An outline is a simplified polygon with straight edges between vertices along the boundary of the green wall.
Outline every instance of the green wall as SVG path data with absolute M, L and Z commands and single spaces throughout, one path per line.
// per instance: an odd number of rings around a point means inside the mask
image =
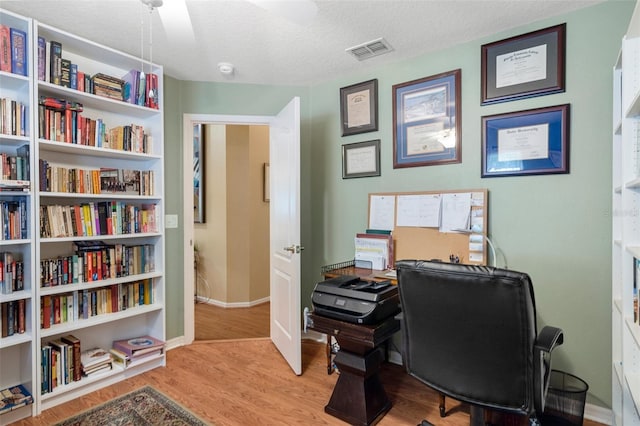
M 578 375 L 590 384 L 589 403 L 611 406 L 611 252 L 611 190 L 612 68 L 636 1 L 609 2 L 392 65 L 382 66 L 372 72 L 351 75 L 308 88 L 188 82 L 165 78 L 165 153 L 166 186 L 167 214 L 181 214 L 182 181 L 173 177 L 182 175 L 182 113 L 257 115 L 273 115 L 294 96 L 300 96 L 302 108 L 301 186 L 302 230 L 302 306 L 310 306 L 309 298 L 323 265 L 353 258 L 353 235 L 367 226 L 367 194 L 373 192 L 489 188 L 489 233 L 499 252 L 498 265 L 528 272 L 534 281 L 540 327 L 549 323 L 565 330 L 565 344 L 554 352 L 554 367 Z M 397 169 L 392 167 L 392 85 L 452 70 L 462 68 L 462 164 Z M 480 179 L 481 116 L 561 104 L 570 103 L 570 174 Z M 566 93 L 480 107 L 480 48 L 481 44 L 567 22 Z M 347 137 L 340 137 L 339 88 L 377 77 L 379 88 L 379 131 Z M 180 221 L 179 228 L 167 230 L 167 327 L 167 338 L 179 337 L 184 331 L 181 251 L 184 225 Z M 342 180 L 341 144 L 381 139 L 381 177 Z

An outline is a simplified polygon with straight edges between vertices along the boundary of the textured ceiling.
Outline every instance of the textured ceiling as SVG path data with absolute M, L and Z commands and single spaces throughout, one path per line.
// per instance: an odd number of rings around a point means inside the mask
M 183 80 L 289 85 L 306 85 L 320 82 L 444 48 L 598 3 L 603 0 L 372 0 L 317 0 L 317 13 L 310 23 L 293 22 L 279 13 L 266 10 L 247 0 L 185 0 L 193 29 L 192 37 L 185 36 L 185 25 L 180 29 L 165 27 L 157 10 L 152 12 L 138 0 L 28 0 L 16 1 L 2 0 L 0 7 L 136 56 L 143 50 L 145 59 L 149 59 L 149 25 L 152 18 L 153 62 L 163 65 L 165 74 Z M 346 53 L 345 49 L 382 37 L 395 49 L 390 53 L 360 62 Z M 217 65 L 221 62 L 230 62 L 236 66 L 234 76 L 226 77 L 218 72 Z M 164 0 L 165 5 L 179 0 Z

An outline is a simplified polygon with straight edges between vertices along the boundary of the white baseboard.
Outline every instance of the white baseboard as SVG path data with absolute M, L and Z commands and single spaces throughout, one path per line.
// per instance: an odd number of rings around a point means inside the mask
M 197 302 L 203 303 L 225 308 L 244 308 L 256 306 L 270 301 L 270 297 L 267 297 L 253 301 L 247 302 L 239 302 L 229 303 L 201 296 L 196 297 Z

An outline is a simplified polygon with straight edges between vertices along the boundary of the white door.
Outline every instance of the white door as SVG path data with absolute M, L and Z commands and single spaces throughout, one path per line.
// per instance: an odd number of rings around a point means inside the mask
M 270 123 L 270 249 L 271 267 L 270 278 L 271 318 L 270 331 L 271 339 L 297 375 L 302 374 L 301 357 L 300 265 L 301 263 L 300 218 L 300 101 L 296 96 Z

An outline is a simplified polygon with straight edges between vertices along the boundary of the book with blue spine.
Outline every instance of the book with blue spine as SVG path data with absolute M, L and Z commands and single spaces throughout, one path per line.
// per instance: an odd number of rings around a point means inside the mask
M 26 32 L 16 28 L 10 28 L 11 50 L 11 72 L 15 74 L 26 76 L 28 64 L 27 61 L 27 39 Z

